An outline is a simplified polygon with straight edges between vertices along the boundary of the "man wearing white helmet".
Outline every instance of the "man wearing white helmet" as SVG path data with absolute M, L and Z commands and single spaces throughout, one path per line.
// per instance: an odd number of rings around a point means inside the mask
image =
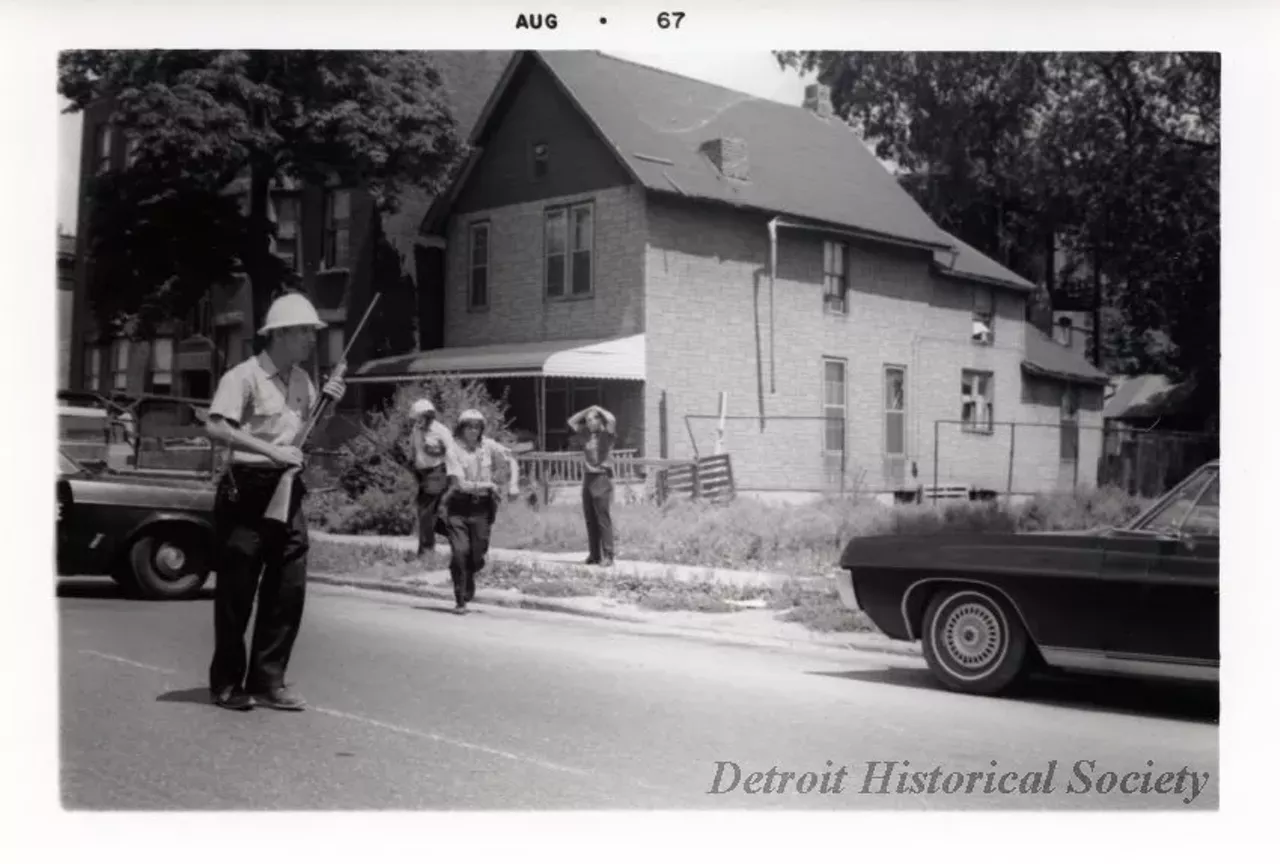
M 446 458 L 449 448 L 454 447 L 454 439 L 447 427 L 436 419 L 436 408 L 429 399 L 423 398 L 414 402 L 410 410 L 413 423 L 412 446 L 419 489 L 417 501 L 418 519 L 418 556 L 435 549 L 436 525 L 440 512 L 440 505 L 448 485 Z
M 519 466 L 509 449 L 483 434 L 486 426 L 483 415 L 474 408 L 461 412 L 454 434 L 455 444 L 448 452 L 449 490 L 445 497 L 446 525 L 451 547 L 451 569 L 456 603 L 455 613 L 463 614 L 476 592 L 475 577 L 485 565 L 492 525 L 496 517 L 499 491 L 495 481 L 499 459 L 506 459 L 510 470 L 509 492 L 513 497 L 519 493 Z
M 317 331 L 325 327 L 307 297 L 292 292 L 275 299 L 259 332 L 269 338 L 267 349 L 224 373 L 209 410 L 207 428 L 210 439 L 228 445 L 231 461 L 218 486 L 215 508 L 218 547 L 215 554 L 215 650 L 210 669 L 210 687 L 214 703 L 230 710 L 248 710 L 256 703 L 282 710 L 301 710 L 306 703 L 287 689 L 284 676 L 301 623 L 307 574 L 308 534 L 302 499 L 306 493 L 299 476 L 304 460 L 298 438 L 318 398 L 315 386 L 301 365 L 314 351 Z M 289 470 L 295 471 L 288 509 L 282 520 L 268 517 L 267 507 Z M 337 404 L 345 392 L 341 363 L 322 390 Z M 250 652 L 246 655 L 244 639 L 256 595 L 259 608 Z

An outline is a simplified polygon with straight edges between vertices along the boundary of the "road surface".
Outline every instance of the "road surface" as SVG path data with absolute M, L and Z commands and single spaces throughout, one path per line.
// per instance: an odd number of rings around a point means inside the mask
M 849 652 L 787 652 L 647 635 L 638 626 L 488 606 L 458 618 L 437 601 L 313 585 L 289 680 L 313 706 L 306 713 L 228 712 L 209 705 L 205 681 L 212 640 L 211 601 L 151 603 L 120 598 L 108 584 L 66 581 L 60 589 L 62 786 L 69 809 L 595 809 L 599 808 L 1216 809 L 1219 797 L 1216 693 L 1147 688 L 1126 682 L 1043 683 L 1023 701 L 974 698 L 939 691 L 915 659 Z

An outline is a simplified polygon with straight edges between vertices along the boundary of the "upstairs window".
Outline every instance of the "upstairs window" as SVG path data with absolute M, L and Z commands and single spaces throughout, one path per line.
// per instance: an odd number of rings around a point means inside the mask
M 113 129 L 108 123 L 102 123 L 97 126 L 95 131 L 94 150 L 95 172 L 102 173 L 111 169 L 111 163 L 113 136 Z
M 1073 463 L 1078 460 L 1080 439 L 1079 430 L 1079 393 L 1076 388 L 1068 384 L 1064 385 L 1061 397 L 1060 416 L 1060 461 Z
M 545 178 L 549 172 L 549 145 L 545 142 L 537 142 L 532 145 L 531 152 L 531 170 L 533 178 L 536 180 Z
M 166 395 L 172 392 L 174 366 L 174 341 L 166 337 L 153 340 L 151 356 L 151 392 L 162 395 Z
M 300 273 L 302 268 L 301 251 L 300 206 L 299 198 L 293 194 L 280 194 L 274 199 L 273 204 L 275 211 L 276 234 L 275 241 L 275 254 L 283 260 L 291 272 Z
M 846 314 L 848 310 L 847 305 L 847 283 L 846 272 L 847 246 L 842 243 L 824 241 L 824 311 L 835 314 Z
M 350 267 L 351 190 L 340 189 L 328 192 L 326 196 L 324 228 L 324 264 L 326 269 L 344 269 Z
M 1073 329 L 1072 318 L 1065 316 L 1061 316 L 1057 321 L 1055 329 L 1055 334 L 1058 342 L 1062 345 L 1067 347 L 1071 347 L 1073 339 Z
M 975 288 L 973 294 L 972 333 L 972 340 L 975 344 L 992 345 L 994 338 L 994 298 L 993 291 L 989 288 Z
M 589 203 L 547 210 L 544 239 L 544 267 L 546 296 L 550 298 L 583 297 L 593 294 L 593 209 Z
M 487 309 L 489 302 L 488 292 L 489 250 L 490 225 L 483 222 L 470 225 L 469 251 L 468 309 L 473 310 Z
M 113 358 L 112 370 L 113 374 L 113 389 L 123 391 L 128 389 L 128 370 L 130 354 L 130 344 L 128 340 L 122 338 L 114 341 L 112 354 Z

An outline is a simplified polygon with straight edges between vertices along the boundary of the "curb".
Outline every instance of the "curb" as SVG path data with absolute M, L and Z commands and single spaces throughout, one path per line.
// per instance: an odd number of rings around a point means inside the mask
M 875 640 L 865 643 L 853 640 L 835 644 L 762 636 L 750 636 L 707 628 L 654 623 L 648 619 L 587 609 L 521 595 L 517 597 L 497 597 L 478 592 L 471 602 L 475 604 L 553 613 L 646 626 L 651 630 L 707 642 L 791 649 L 849 650 L 917 658 L 921 656 L 914 643 Z M 376 582 L 351 578 L 335 574 L 310 573 L 307 579 L 321 584 L 450 601 L 454 599 L 452 591 L 419 585 L 406 585 L 383 581 Z

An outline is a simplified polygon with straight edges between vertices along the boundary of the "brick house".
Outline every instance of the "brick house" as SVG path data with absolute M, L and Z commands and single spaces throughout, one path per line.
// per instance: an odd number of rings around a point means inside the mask
M 303 287 L 330 326 L 318 343 L 312 374 L 324 376 L 342 353 L 346 339 L 376 289 L 385 292 L 381 306 L 390 309 L 379 327 L 371 327 L 352 357 L 376 356 L 378 344 L 417 346 L 416 316 L 418 264 L 422 257 L 417 228 L 432 199 L 420 190 L 406 189 L 398 213 L 380 215 L 362 189 L 308 186 L 287 182 L 271 191 L 271 205 L 278 232 L 274 251 L 291 264 Z M 71 379 L 78 389 L 158 393 L 208 400 L 222 371 L 250 356 L 253 344 L 252 300 L 247 278 L 214 288 L 204 302 L 184 320 L 163 324 L 151 340 L 110 339 L 99 333 L 90 308 L 87 287 L 89 278 L 90 208 L 85 181 L 99 171 L 123 168 L 130 156 L 127 136 L 109 123 L 112 107 L 106 100 L 85 109 L 81 151 L 81 184 L 74 310 L 71 328 Z M 506 66 L 511 52 L 431 52 L 450 96 L 458 128 L 466 135 Z M 242 196 L 248 185 L 238 181 L 226 192 Z
M 436 319 L 419 352 L 367 362 L 351 380 L 384 386 L 442 375 L 490 379 L 507 390 L 516 422 L 549 450 L 564 446 L 563 417 L 596 400 L 618 413 L 625 445 L 652 457 L 683 458 L 713 449 L 721 392 L 729 408 L 724 437 L 740 488 L 760 491 L 893 490 L 938 481 L 1026 493 L 1093 479 L 1101 441 L 1098 418 L 1105 378 L 1079 356 L 1027 324 L 1027 301 L 1035 286 L 938 228 L 832 110 L 824 87 L 810 87 L 803 107 L 783 105 L 592 52 L 521 52 L 514 56 L 472 131 L 473 156 L 423 220 L 423 244 L 434 251 L 420 284 L 423 311 Z

